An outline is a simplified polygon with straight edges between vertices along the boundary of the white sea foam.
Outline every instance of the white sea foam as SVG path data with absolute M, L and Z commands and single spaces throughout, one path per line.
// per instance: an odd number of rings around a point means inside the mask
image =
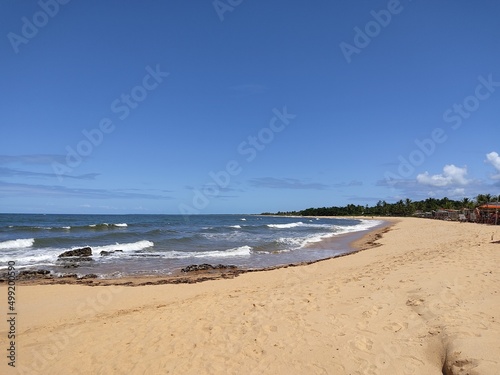
M 168 258 L 176 259 L 199 258 L 217 258 L 240 257 L 245 257 L 251 255 L 252 247 L 244 245 L 240 247 L 224 250 L 223 250 L 192 252 L 170 251 L 162 253 L 162 255 Z
M 355 225 L 349 226 L 335 226 L 338 235 L 339 234 L 349 233 L 367 230 L 378 225 L 382 224 L 382 221 L 378 220 L 367 220 L 363 219 L 362 218 L 361 223 Z
M 93 247 L 94 254 L 103 251 L 111 251 L 122 250 L 125 252 L 142 250 L 154 246 L 154 242 L 146 240 L 142 240 L 134 243 L 124 243 L 122 244 L 118 243 L 111 245 Z
M 268 227 L 272 228 L 281 229 L 285 229 L 292 228 L 304 225 L 304 223 L 302 222 L 293 222 L 295 223 L 279 224 L 267 224 Z
M 367 230 L 381 224 L 383 221 L 375 220 L 366 220 L 362 219 L 360 223 L 355 225 L 349 226 L 330 226 L 333 231 L 332 233 L 328 233 L 317 235 L 310 236 L 305 239 L 302 247 L 306 246 L 311 243 L 319 242 L 327 238 L 333 237 L 342 234 L 358 232 L 362 231 Z
M 34 249 L 26 248 L 21 250 L 16 250 L 15 257 L 13 257 L 12 253 L 3 255 L 4 254 L 0 255 L 0 263 L 6 264 L 14 258 L 16 263 L 16 269 L 21 269 L 27 267 L 35 266 L 37 267 L 50 266 L 54 265 L 57 260 L 58 255 L 62 252 L 62 250 L 53 248 L 39 249 Z M 0 267 L 0 270 L 7 268 L 6 266 L 4 267 Z
M 210 240 L 228 240 L 239 241 L 237 240 L 243 241 L 248 236 L 242 231 L 238 230 L 234 230 L 228 233 L 200 233 L 199 236 Z
M 334 229 L 334 226 L 330 224 L 312 224 L 300 222 L 293 222 L 295 223 L 279 224 L 268 224 L 267 226 L 271 228 L 280 229 L 288 229 L 297 227 L 316 228 L 321 228 Z
M 304 226 L 315 227 L 320 227 L 329 228 L 328 232 L 316 234 L 312 234 L 304 237 L 282 237 L 277 240 L 278 243 L 281 243 L 289 247 L 294 250 L 303 248 L 311 244 L 323 241 L 324 239 L 333 237 L 341 234 L 352 233 L 367 230 L 382 223 L 382 221 L 374 220 L 361 220 L 361 223 L 350 226 L 334 226 L 326 224 L 303 224 Z
M 35 254 L 31 253 L 24 256 L 20 256 L 16 257 L 16 266 L 29 265 L 37 264 L 37 266 L 48 265 L 53 265 L 57 258 L 57 254 L 43 253 L 39 254 Z
M 233 225 L 229 226 L 229 227 L 237 229 L 241 229 L 241 226 L 239 225 Z
M 230 249 L 222 251 L 210 251 L 198 253 L 198 257 L 202 257 L 206 256 L 213 257 L 224 257 L 243 256 L 247 256 L 251 255 L 252 247 L 244 245 L 246 246 L 244 246 L 239 247 Z
M 335 236 L 338 233 L 326 233 L 328 234 L 317 235 L 313 235 L 303 239 L 302 243 L 300 247 L 302 248 L 312 243 L 315 243 L 320 242 L 325 239 L 328 238 Z
M 302 238 L 294 237 L 282 237 L 277 240 L 278 243 L 293 247 L 294 248 L 300 247 L 303 241 L 303 239 Z
M 267 224 L 268 228 L 283 229 L 287 229 L 299 227 L 318 228 L 323 228 L 331 230 L 335 232 L 335 234 L 355 232 L 370 229 L 370 228 L 380 224 L 383 221 L 375 220 L 368 220 L 362 219 L 361 223 L 354 225 L 348 226 L 325 224 L 312 224 L 300 222 L 289 223 L 283 224 Z
M 33 238 L 29 238 L 31 239 L 19 239 L 0 242 L 0 249 L 13 249 L 28 248 L 32 246 L 33 246 L 35 239 Z
M 102 223 L 98 224 L 93 224 L 87 225 L 91 228 L 104 227 L 122 227 L 126 227 L 129 225 L 126 223 L 121 223 L 113 224 L 105 223 Z
M 277 242 L 289 246 L 292 250 L 301 249 L 309 244 L 319 242 L 325 239 L 336 235 L 336 233 L 325 233 L 323 234 L 315 235 L 311 235 L 304 237 L 285 237 L 279 238 Z

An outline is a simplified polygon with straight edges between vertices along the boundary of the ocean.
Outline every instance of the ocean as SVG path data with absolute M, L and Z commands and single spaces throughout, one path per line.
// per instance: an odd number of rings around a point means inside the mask
M 79 276 L 94 274 L 102 278 L 114 278 L 128 276 L 169 275 L 188 265 L 205 263 L 230 265 L 254 269 L 322 259 L 338 256 L 350 251 L 346 241 L 328 241 L 326 247 L 324 241 L 343 234 L 363 232 L 382 223 L 374 220 L 263 216 L 255 215 L 198 215 L 186 217 L 181 215 L 112 215 L 0 214 L 0 273 L 6 270 L 9 262 L 15 262 L 17 270 L 46 269 L 55 276 L 75 273 Z M 86 261 L 68 263 L 57 259 L 59 255 L 65 251 L 87 246 L 92 248 L 92 258 Z M 109 254 L 101 255 L 102 250 Z

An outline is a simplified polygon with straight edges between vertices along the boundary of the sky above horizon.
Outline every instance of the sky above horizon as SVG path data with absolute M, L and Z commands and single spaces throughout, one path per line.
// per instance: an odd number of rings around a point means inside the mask
M 17 213 L 260 213 L 349 204 L 374 205 L 380 200 L 474 197 L 479 194 L 500 194 L 500 143 L 497 137 L 500 121 L 500 3 L 494 0 L 474 2 L 464 0 L 426 1 L 422 0 L 358 1 L 276 1 L 216 0 L 194 2 L 41 0 L 37 2 L 1 1 L 0 138 L 0 212 Z

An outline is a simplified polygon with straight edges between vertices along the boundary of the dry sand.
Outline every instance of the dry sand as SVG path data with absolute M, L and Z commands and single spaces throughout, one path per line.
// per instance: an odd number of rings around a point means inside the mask
M 500 227 L 407 218 L 397 222 L 376 241 L 382 245 L 351 255 L 303 266 L 243 274 L 235 278 L 192 284 L 144 286 L 17 285 L 16 369 L 8 367 L 5 354 L 0 359 L 0 374 L 107 374 L 441 374 L 500 374 L 500 242 Z M 2 353 L 7 353 L 6 288 L 5 283 L 1 287 L 3 321 L 0 333 Z

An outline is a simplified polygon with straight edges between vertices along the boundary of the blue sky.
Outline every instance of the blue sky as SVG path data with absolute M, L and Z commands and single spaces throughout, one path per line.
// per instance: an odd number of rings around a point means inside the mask
M 1 1 L 0 66 L 0 212 L 75 213 L 253 213 L 347 204 L 375 204 L 379 199 L 391 202 L 408 197 L 417 201 L 432 196 L 458 199 L 483 193 L 500 194 L 500 144 L 498 136 L 500 121 L 500 3 L 494 0 L 477 2 L 464 0 L 314 1 L 154 1 L 43 0 L 27 2 Z

